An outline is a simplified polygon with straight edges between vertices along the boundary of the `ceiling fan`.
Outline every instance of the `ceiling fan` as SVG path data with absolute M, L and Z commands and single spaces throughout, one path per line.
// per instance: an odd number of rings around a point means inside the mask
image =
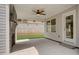
M 36 13 L 34 14 L 41 15 L 46 15 L 44 12 L 46 11 L 39 9 L 37 9 L 32 11 Z

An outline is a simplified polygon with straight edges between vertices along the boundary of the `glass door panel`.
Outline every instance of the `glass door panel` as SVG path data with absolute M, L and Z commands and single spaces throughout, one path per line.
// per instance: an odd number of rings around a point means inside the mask
M 66 38 L 73 39 L 73 15 L 69 15 L 71 16 L 66 16 Z

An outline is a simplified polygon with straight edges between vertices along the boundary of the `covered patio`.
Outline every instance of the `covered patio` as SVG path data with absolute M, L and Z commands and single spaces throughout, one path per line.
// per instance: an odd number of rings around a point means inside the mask
M 78 51 L 79 49 L 75 47 L 78 47 L 78 45 L 76 37 L 78 37 L 75 35 L 79 33 L 76 32 L 76 25 L 75 25 L 77 20 L 76 19 L 76 11 L 78 11 L 78 5 L 68 5 L 70 4 L 66 5 L 46 5 L 48 4 L 44 5 L 43 4 L 39 5 L 41 4 L 35 5 L 30 5 L 32 4 L 28 5 L 17 5 L 13 4 L 15 5 L 10 5 L 13 6 L 15 11 L 13 11 L 13 13 L 15 12 L 14 16 L 15 18 L 13 18 L 17 21 L 14 21 L 18 24 L 17 25 L 14 29 L 13 31 L 11 30 L 15 35 L 15 38 L 12 38 L 11 45 L 12 43 L 11 50 L 10 49 L 11 53 L 9 54 L 18 54 L 33 55 L 56 55 L 54 54 L 59 55 L 75 55 L 79 54 Z M 34 36 L 30 36 L 33 34 L 31 33 L 42 33 L 43 35 L 41 37 L 43 38 L 40 38 L 40 36 L 41 35 L 36 35 L 38 34 L 34 35 L 36 36 L 36 39 Z M 29 32 L 31 35 L 28 36 Z M 65 46 L 66 45 L 70 46 L 69 47 Z M 71 49 L 74 48 L 76 49 Z M 16 13 L 16 17 L 15 16 Z M 38 38 L 37 36 L 38 36 L 39 36 Z M 65 45 L 63 45 L 64 43 Z M 27 7 L 29 8 L 26 8 Z M 12 20 L 12 17 L 11 18 Z M 52 40 L 49 40 L 50 39 Z
M 63 54 L 61 55 L 66 55 L 71 54 L 69 55 L 75 54 L 73 55 L 79 54 L 78 51 L 79 53 L 79 5 L 77 4 L 36 4 L 38 5 L 34 4 L 11 4 L 7 5 L 0 5 L 0 13 L 1 11 L 0 16 L 0 54 L 20 54 L 33 55 L 31 54 L 36 55 L 52 55 L 59 54 L 57 55 Z M 37 33 L 33 36 L 34 35 L 30 36 L 30 35 L 26 37 L 26 32 L 28 35 L 28 32 L 33 33 Z M 41 33 L 44 35 L 37 35 L 38 31 L 40 34 L 40 31 L 42 31 Z M 16 40 L 18 36 L 18 40 L 16 42 Z M 20 25 L 19 27 L 21 28 L 18 28 L 18 26 L 19 24 Z M 23 31 L 19 30 L 22 29 Z M 30 25 L 29 23 L 30 20 Z M 38 22 L 39 24 L 36 23 Z M 18 34 L 19 36 L 16 35 Z M 35 37 L 36 35 L 36 39 Z M 31 38 L 33 39 L 30 39 Z M 49 40 L 50 39 L 52 40 Z M 73 48 L 75 49 L 72 49 Z

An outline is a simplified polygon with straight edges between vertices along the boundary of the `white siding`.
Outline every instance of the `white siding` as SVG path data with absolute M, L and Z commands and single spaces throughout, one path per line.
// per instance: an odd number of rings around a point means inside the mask
M 6 51 L 6 6 L 4 5 L 0 5 L 0 54 L 7 52 Z
M 6 11 L 10 8 L 6 9 L 8 8 L 6 6 L 10 7 L 8 5 L 4 5 L 3 4 L 1 5 L 0 3 L 0 54 L 4 54 L 7 53 L 8 44 L 6 44 L 10 42 L 8 42 L 9 40 L 9 35 L 8 37 L 9 33 L 8 34 L 9 29 L 8 31 L 9 27 L 8 29 L 9 26 L 7 26 L 9 23 L 8 24 L 9 20 L 8 18 L 10 17 L 7 18 L 7 16 L 10 16 L 6 13 L 10 13 Z M 7 41 L 7 39 L 8 39 L 8 40 Z

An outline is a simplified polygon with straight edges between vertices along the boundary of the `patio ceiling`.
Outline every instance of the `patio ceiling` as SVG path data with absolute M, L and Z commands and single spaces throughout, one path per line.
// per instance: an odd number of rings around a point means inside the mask
M 69 4 L 16 4 L 14 5 L 17 13 L 17 18 L 20 19 L 34 20 L 38 20 L 42 21 L 45 20 L 50 17 L 57 14 L 58 13 L 59 13 L 75 5 Z M 37 15 L 33 13 L 35 12 L 31 11 L 36 8 L 43 8 L 45 10 L 45 14 L 47 15 Z

